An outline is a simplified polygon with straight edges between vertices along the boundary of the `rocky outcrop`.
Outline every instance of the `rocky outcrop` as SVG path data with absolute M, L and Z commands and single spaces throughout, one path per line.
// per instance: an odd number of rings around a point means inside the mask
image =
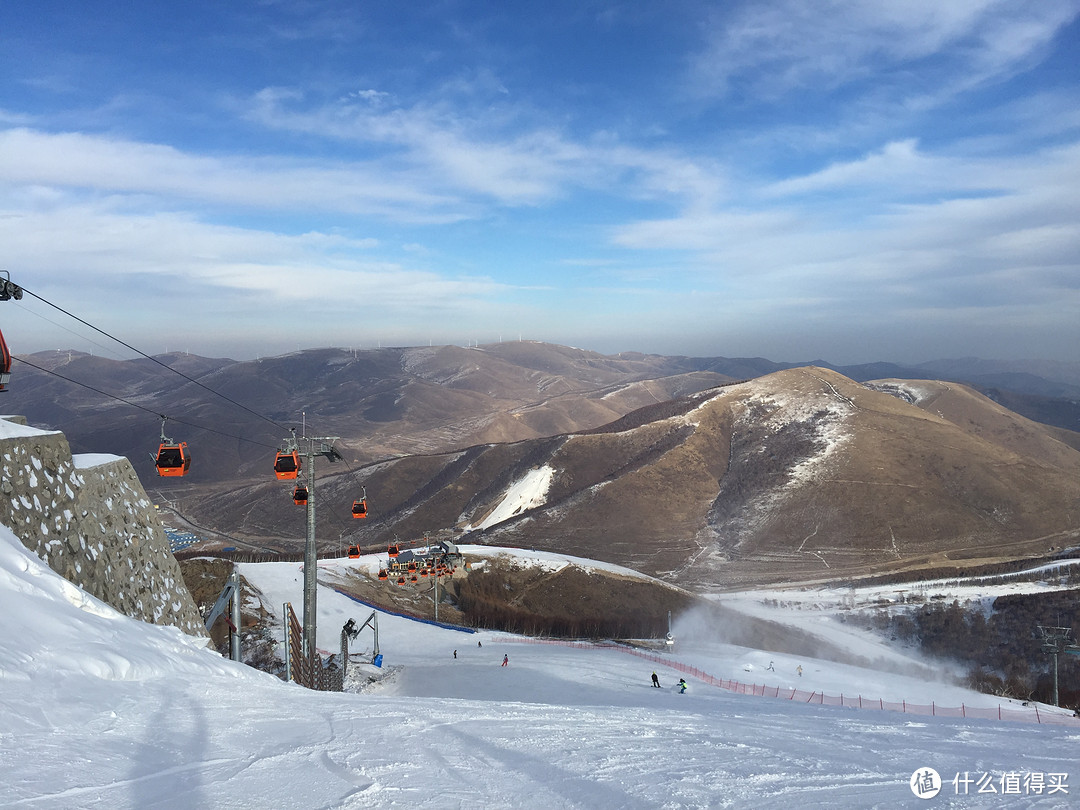
M 30 428 L 21 417 L 0 417 L 0 522 L 58 573 L 127 616 L 151 623 L 176 626 L 188 634 L 205 635 L 203 622 L 186 587 L 154 508 L 127 458 L 110 455 L 72 455 L 63 433 Z

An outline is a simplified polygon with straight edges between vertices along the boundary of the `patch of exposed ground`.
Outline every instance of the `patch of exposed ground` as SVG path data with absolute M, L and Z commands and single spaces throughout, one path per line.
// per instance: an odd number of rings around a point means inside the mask
M 273 653 L 276 643 L 272 614 L 265 609 L 258 598 L 248 598 L 255 590 L 241 576 L 241 592 L 245 597 L 241 603 L 241 655 L 244 662 L 263 670 L 276 673 L 280 667 L 277 657 Z M 220 596 L 233 569 L 233 561 L 211 557 L 195 557 L 178 561 L 185 584 L 204 618 L 209 614 Z M 211 643 L 215 650 L 227 656 L 229 652 L 230 629 L 228 624 L 229 612 L 227 608 L 210 629 Z

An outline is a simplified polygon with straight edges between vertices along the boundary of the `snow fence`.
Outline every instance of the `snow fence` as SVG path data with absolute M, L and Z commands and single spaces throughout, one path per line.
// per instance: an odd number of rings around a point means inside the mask
M 755 684 L 717 678 L 697 668 L 665 657 L 612 642 L 575 642 L 552 639 L 520 639 L 513 639 L 519 643 L 549 644 L 579 648 L 615 650 L 642 658 L 688 675 L 704 683 L 739 694 L 788 700 L 810 704 L 873 710 L 892 711 L 916 715 L 955 718 L 967 718 L 1034 723 L 1049 725 L 1080 727 L 1080 718 L 1039 708 L 1036 704 L 1029 709 L 1015 709 L 999 706 L 995 708 L 959 706 L 949 707 L 936 704 L 918 704 L 902 700 L 898 702 L 867 698 L 860 695 L 829 695 L 819 691 L 806 691 L 793 688 Z

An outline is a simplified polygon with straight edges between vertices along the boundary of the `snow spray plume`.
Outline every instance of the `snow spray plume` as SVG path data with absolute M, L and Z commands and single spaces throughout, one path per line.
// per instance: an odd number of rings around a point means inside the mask
M 747 616 L 722 605 L 715 604 L 694 609 L 679 616 L 673 627 L 673 633 L 679 645 L 684 649 L 713 644 L 728 644 L 806 658 L 813 658 L 900 674 L 953 682 L 937 665 L 906 656 L 904 660 L 884 657 L 859 655 L 839 644 L 811 631 L 779 619 L 773 620 Z M 800 619 L 797 608 L 784 616 L 795 622 Z

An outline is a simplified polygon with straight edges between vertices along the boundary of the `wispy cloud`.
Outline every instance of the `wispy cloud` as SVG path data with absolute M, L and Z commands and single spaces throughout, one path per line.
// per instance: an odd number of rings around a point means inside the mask
M 907 143 L 863 159 L 769 186 L 759 198 L 748 188 L 743 198 L 764 207 L 690 212 L 675 218 L 643 221 L 613 229 L 612 240 L 620 246 L 642 250 L 680 250 L 696 255 L 689 274 L 720 283 L 751 277 L 762 289 L 783 289 L 813 298 L 826 291 L 831 298 L 852 302 L 886 295 L 893 304 L 931 299 L 946 307 L 992 298 L 997 306 L 1031 297 L 1057 297 L 1055 308 L 1080 305 L 1076 255 L 1080 255 L 1080 203 L 1074 191 L 1080 181 L 1080 143 L 991 164 L 952 157 L 922 157 Z M 852 187 L 869 189 L 865 210 L 853 212 Z
M 775 198 L 824 192 L 871 190 L 880 198 L 897 201 L 909 194 L 924 195 L 928 194 L 981 192 L 1000 188 L 1002 179 L 997 171 L 1001 166 L 1000 162 L 967 158 L 960 159 L 920 152 L 916 138 L 885 144 L 881 149 L 852 161 L 839 161 L 808 175 L 792 177 L 768 184 L 761 192 L 762 198 Z
M 736 6 L 732 12 L 716 11 L 705 32 L 707 43 L 691 63 L 700 93 L 726 95 L 737 84 L 751 93 L 774 97 L 794 91 L 832 89 L 873 78 L 876 86 L 892 82 L 906 96 L 940 97 L 943 90 L 949 95 L 1008 75 L 1028 65 L 1080 11 L 1075 0 L 1017 4 L 983 0 L 944 3 L 933 0 L 869 3 L 858 0 L 830 0 L 820 3 L 781 0 Z M 930 80 L 928 89 L 914 89 Z
M 187 153 L 171 146 L 78 133 L 49 133 L 22 128 L 0 131 L 0 181 L 15 185 L 41 185 L 72 189 L 91 189 L 98 193 L 148 194 L 168 198 L 180 198 L 205 204 L 236 205 L 260 209 L 312 209 L 402 218 L 413 221 L 450 221 L 462 217 L 457 199 L 422 188 L 424 184 L 386 167 L 339 161 L 318 161 L 290 158 L 229 156 L 215 157 Z
M 223 296 L 275 309 L 303 307 L 318 303 L 329 309 L 376 308 L 384 315 L 409 309 L 459 307 L 470 299 L 490 297 L 508 287 L 487 277 L 455 277 L 378 258 L 376 242 L 316 232 L 293 235 L 203 223 L 182 215 L 162 213 L 141 216 L 111 211 L 107 204 L 52 205 L 48 210 L 0 217 L 0 239 L 5 245 L 5 261 L 22 270 L 23 277 L 47 279 L 49 288 L 59 292 L 84 285 L 91 278 L 108 287 L 127 278 L 157 278 L 165 286 L 140 306 L 164 305 L 159 291 L 169 290 L 168 299 L 180 289 L 179 306 L 186 310 L 201 308 L 197 301 Z
M 412 107 L 340 103 L 306 105 L 301 103 L 300 94 L 272 87 L 257 94 L 249 107 L 249 116 L 263 126 L 276 130 L 306 133 L 316 137 L 353 144 L 359 152 L 376 146 L 395 155 L 395 160 L 423 173 L 429 184 L 487 196 L 505 204 L 532 204 L 556 196 L 570 165 L 584 160 L 580 148 L 550 131 L 534 130 L 515 135 L 478 134 L 494 121 L 478 122 L 449 107 L 416 103 Z
M 0 66 L 16 72 L 0 114 L 0 237 L 7 265 L 89 300 L 110 296 L 139 314 L 167 295 L 197 312 L 244 312 L 252 342 L 301 320 L 327 333 L 331 310 L 347 329 L 451 321 L 549 325 L 548 339 L 584 339 L 591 330 L 685 340 L 720 329 L 764 339 L 805 329 L 842 338 L 844 323 L 906 335 L 917 320 L 997 322 L 1061 343 L 1043 324 L 1063 324 L 1078 308 L 1080 97 L 1062 76 L 1080 0 L 1009 3 L 992 0 L 803 3 L 796 0 L 675 5 L 660 12 L 635 4 L 571 9 L 554 24 L 548 10 L 508 14 L 486 2 L 372 7 L 339 2 L 266 0 L 243 8 L 215 5 L 203 37 L 178 26 L 146 54 L 110 28 L 102 42 L 43 30 L 32 43 L 0 29 Z M 41 65 L 11 55 L 20 49 L 50 55 Z M 147 20 L 133 13 L 123 31 L 138 32 Z M 268 310 L 279 313 L 280 323 L 262 323 Z M 176 75 L 188 77 L 178 100 Z
M 584 140 L 571 138 L 554 129 L 522 120 L 520 115 L 504 110 L 474 113 L 444 105 L 421 103 L 395 107 L 333 103 L 303 104 L 303 94 L 289 89 L 269 88 L 254 96 L 248 114 L 263 126 L 353 144 L 359 151 L 376 145 L 395 154 L 396 161 L 411 166 L 433 186 L 461 194 L 478 195 L 504 205 L 536 205 L 560 198 L 579 188 L 620 188 L 628 193 L 643 196 L 713 198 L 723 173 L 710 161 L 679 154 L 664 146 L 646 150 L 602 133 Z

